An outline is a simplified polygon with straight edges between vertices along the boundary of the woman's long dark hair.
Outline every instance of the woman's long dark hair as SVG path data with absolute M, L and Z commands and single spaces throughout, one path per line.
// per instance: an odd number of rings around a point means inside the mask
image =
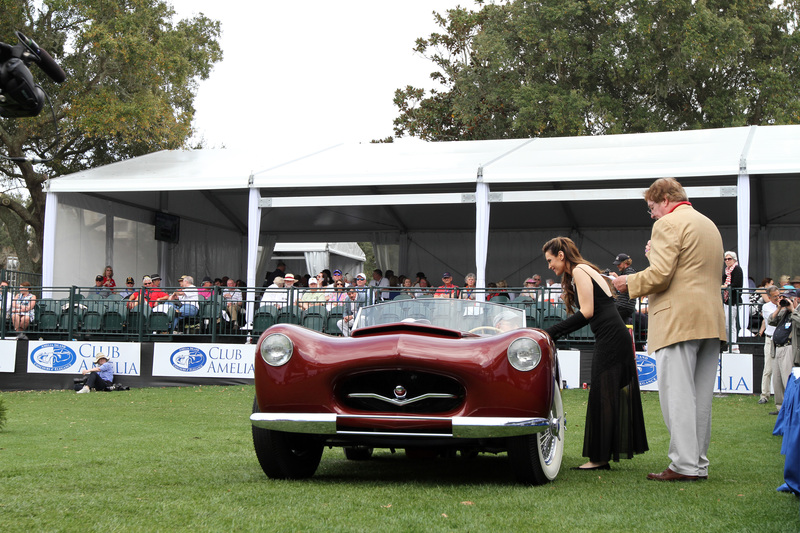
M 552 256 L 557 256 L 559 252 L 564 252 L 564 261 L 571 265 L 570 271 L 577 265 L 584 264 L 592 268 L 599 273 L 601 270 L 596 266 L 583 258 L 574 242 L 570 238 L 558 236 L 548 241 L 542 247 L 542 253 L 549 252 Z M 573 283 L 573 276 L 565 269 L 561 278 L 562 298 L 566 307 L 567 313 L 571 315 L 575 312 L 576 295 Z

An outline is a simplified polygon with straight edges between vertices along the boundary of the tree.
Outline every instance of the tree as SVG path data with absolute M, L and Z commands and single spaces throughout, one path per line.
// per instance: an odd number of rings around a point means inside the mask
M 394 122 L 396 136 L 406 134 L 432 140 L 509 138 L 643 132 L 763 124 L 788 124 L 800 122 L 800 2 L 773 3 L 769 0 L 572 0 L 514 0 L 480 5 L 476 11 L 459 8 L 433 15 L 444 31 L 416 41 L 415 50 L 429 58 L 439 69 L 430 76 L 443 87 L 429 92 L 409 86 L 395 92 L 399 115 Z
M 173 23 L 175 13 L 169 4 L 161 0 L 0 0 L 0 40 L 15 45 L 14 30 L 20 30 L 49 52 L 68 74 L 67 82 L 57 86 L 32 65 L 34 77 L 53 101 L 55 122 L 48 107 L 36 118 L 0 120 L 0 144 L 6 156 L 18 157 L 33 153 L 41 159 L 53 156 L 53 161 L 42 164 L 0 162 L 4 185 L 0 198 L 0 220 L 16 221 L 18 226 L 32 228 L 32 247 L 14 244 L 23 270 L 40 271 L 43 239 L 45 196 L 42 185 L 51 178 L 160 150 L 183 148 L 192 134 L 193 106 L 198 81 L 209 76 L 212 66 L 223 57 L 219 46 L 220 24 L 201 15 Z M 30 199 L 26 203 L 9 191 L 25 190 Z

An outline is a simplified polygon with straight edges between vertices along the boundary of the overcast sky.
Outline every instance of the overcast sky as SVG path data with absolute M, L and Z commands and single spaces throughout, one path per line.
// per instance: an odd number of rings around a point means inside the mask
M 195 130 L 209 147 L 273 149 L 277 147 L 305 145 L 316 148 L 347 142 L 367 142 L 392 135 L 392 122 L 398 112 L 392 102 L 395 89 L 408 85 L 434 87 L 428 75 L 435 70 L 434 64 L 413 51 L 416 39 L 439 30 L 433 19 L 432 11 L 443 12 L 458 5 L 474 8 L 473 0 L 334 1 L 308 0 L 301 2 L 256 0 L 171 0 L 179 17 L 184 18 L 200 13 L 221 22 L 224 60 L 216 65 L 209 79 L 201 82 L 196 101 Z

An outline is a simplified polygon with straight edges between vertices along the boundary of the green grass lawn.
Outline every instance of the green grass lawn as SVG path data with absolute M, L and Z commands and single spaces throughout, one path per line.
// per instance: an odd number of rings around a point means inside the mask
M 643 393 L 650 452 L 612 465 L 612 472 L 575 472 L 568 469 L 581 463 L 586 391 L 565 390 L 564 400 L 568 424 L 563 468 L 555 482 L 535 488 L 514 484 L 505 456 L 483 455 L 476 459 L 409 460 L 401 451 L 382 450 L 369 462 L 348 462 L 339 448 L 326 451 L 316 476 L 306 481 L 272 481 L 263 474 L 254 454 L 248 417 L 252 406 L 253 386 L 148 389 L 80 395 L 67 391 L 2 393 L 8 408 L 8 423 L 0 435 L 0 525 L 2 531 L 374 531 L 410 532 L 455 531 L 710 531 L 800 531 L 797 497 L 774 490 L 783 482 L 784 457 L 779 454 L 781 439 L 770 434 L 776 418 L 767 414 L 774 406 L 757 404 L 757 395 L 715 398 L 709 481 L 693 483 L 660 483 L 646 480 L 646 473 L 666 469 L 668 437 L 660 413 L 657 393 Z

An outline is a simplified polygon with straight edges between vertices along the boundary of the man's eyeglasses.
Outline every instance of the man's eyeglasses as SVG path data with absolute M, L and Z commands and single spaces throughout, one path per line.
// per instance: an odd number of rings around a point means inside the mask
M 726 261 L 730 261 L 735 260 L 731 257 L 725 257 L 724 260 Z

